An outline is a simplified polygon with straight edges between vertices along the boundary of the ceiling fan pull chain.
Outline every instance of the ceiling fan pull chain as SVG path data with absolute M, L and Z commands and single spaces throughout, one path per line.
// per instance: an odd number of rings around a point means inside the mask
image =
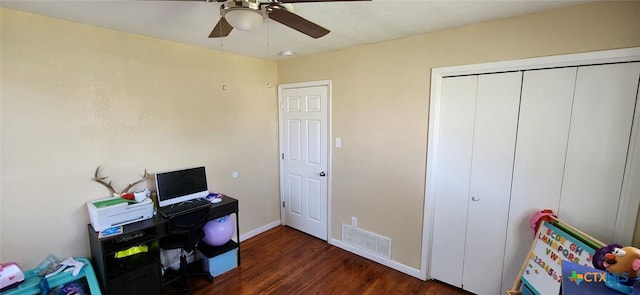
M 222 91 L 226 91 L 226 87 L 224 79 L 224 57 L 223 44 L 223 40 L 221 37 L 220 42 L 220 70 L 221 76 Z
M 266 23 L 267 29 L 267 54 L 270 58 L 271 57 L 270 38 L 270 22 L 267 21 Z M 271 78 L 268 77 L 267 86 L 267 88 L 272 88 L 272 85 Z

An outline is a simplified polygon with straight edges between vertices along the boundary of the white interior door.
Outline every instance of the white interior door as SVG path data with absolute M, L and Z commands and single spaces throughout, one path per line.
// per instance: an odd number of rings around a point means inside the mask
M 437 157 L 437 170 L 434 227 L 432 242 L 431 273 L 434 278 L 479 294 L 500 294 L 501 272 L 487 271 L 487 265 L 502 265 L 505 240 L 519 102 L 521 78 L 520 72 L 446 78 L 442 86 L 443 98 L 440 104 Z
M 280 87 L 281 137 L 282 185 L 281 189 L 285 224 L 327 241 L 328 216 L 328 183 L 327 179 L 328 167 L 328 86 L 290 87 L 285 85 Z
M 528 71 L 524 72 L 521 98 L 521 102 L 513 177 L 503 275 L 502 291 L 510 288 L 531 245 L 532 233 L 529 223 L 532 214 L 544 208 L 548 208 L 557 212 L 559 206 L 564 168 L 576 75 L 577 67 Z
M 464 289 L 479 294 L 501 294 L 501 272 L 486 271 L 488 265 L 503 265 L 511 188 L 520 96 L 522 72 L 481 75 L 478 81 L 478 87 L 472 161 L 471 166 L 470 194 L 467 199 L 469 203 L 464 261 L 463 283 Z
M 560 207 L 558 213 L 560 218 L 577 227 L 605 243 L 615 243 L 627 244 L 631 242 L 632 231 L 623 239 L 614 239 L 616 219 L 622 217 L 617 214 L 621 198 L 625 168 L 627 164 L 629 146 L 640 73 L 640 63 L 623 63 L 619 64 L 579 67 L 577 75 L 576 86 Z M 633 208 L 622 208 L 633 212 L 637 212 L 637 206 Z
M 556 57 L 513 62 L 507 65 L 500 63 L 438 69 L 432 72 L 428 161 L 423 244 L 424 266 L 428 265 L 427 276 L 481 294 L 499 294 L 512 284 L 524 254 L 517 254 L 530 246 L 532 236 L 528 224 L 532 211 L 548 207 L 556 209 L 562 219 L 603 241 L 629 244 L 640 203 L 640 98 L 640 77 L 639 50 L 635 48 L 588 55 L 569 55 L 558 61 Z M 488 212 L 476 214 L 475 209 L 485 198 L 479 196 L 477 205 L 473 203 L 473 196 L 494 180 L 499 187 L 500 180 L 490 179 L 491 171 L 484 175 L 474 170 L 488 164 L 475 158 L 493 153 L 491 143 L 479 143 L 478 120 L 483 107 L 478 98 L 481 77 L 488 73 L 504 73 L 514 70 L 524 71 L 514 156 L 510 199 L 485 208 Z M 495 220 L 503 214 L 504 205 L 508 206 L 506 235 L 502 235 L 489 226 L 500 222 Z M 486 249 L 483 239 L 506 244 L 503 248 Z M 497 285 L 491 272 L 502 276 L 502 289 L 480 289 Z M 484 109 L 489 114 L 499 117 L 500 107 Z M 486 133 L 500 132 L 502 126 L 484 129 Z M 490 258 L 496 253 L 502 257 L 495 260 Z M 497 142 L 496 151 L 503 143 Z M 475 228 L 485 227 L 477 233 Z
M 636 116 L 632 130 L 629 156 L 628 157 L 630 165 L 628 165 L 623 186 L 623 199 L 620 203 L 619 210 L 623 216 L 617 220 L 616 233 L 614 237 L 617 240 L 622 240 L 625 235 L 629 235 L 633 230 L 632 243 L 626 243 L 637 247 L 640 246 L 640 218 L 637 218 L 638 213 L 635 209 L 639 208 L 640 200 L 640 119 Z M 636 110 L 640 112 L 640 82 L 639 82 L 636 100 Z
M 435 201 L 435 213 L 432 242 L 431 271 L 431 276 L 436 279 L 458 287 L 462 286 L 467 219 L 467 213 L 475 112 L 476 97 L 478 76 L 469 76 L 453 77 L 444 79 L 442 85 L 442 98 L 440 106 L 438 130 L 438 145 L 435 150 L 437 167 Z

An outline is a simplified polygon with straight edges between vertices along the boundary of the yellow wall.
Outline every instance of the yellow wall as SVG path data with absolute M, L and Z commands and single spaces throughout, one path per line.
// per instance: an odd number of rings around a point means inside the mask
M 269 78 L 276 84 L 328 79 L 333 81 L 333 136 L 342 138 L 342 148 L 333 148 L 332 238 L 340 239 L 340 223 L 350 223 L 351 215 L 359 218 L 359 227 L 393 238 L 392 260 L 419 269 L 420 261 L 428 119 L 430 69 L 436 67 L 640 46 L 640 2 L 603 2 L 443 31 L 276 63 L 225 53 L 223 63 L 228 90 L 220 91 L 220 52 L 66 22 L 1 8 L 0 171 L 0 261 L 15 261 L 32 268 L 50 252 L 61 257 L 89 255 L 85 224 L 89 223 L 84 202 L 108 195 L 105 188 L 90 180 L 96 167 L 101 164 L 118 189 L 137 179 L 145 168 L 154 171 L 205 164 L 212 189 L 240 198 L 241 234 L 279 219 L 277 104 L 276 88 L 265 87 Z M 238 179 L 230 178 L 233 171 L 239 171 Z
M 1 198 L 1 225 L 0 261 L 15 261 L 27 268 L 35 267 L 49 252 L 61 258 L 89 255 L 86 201 L 109 196 L 108 189 L 91 180 L 97 165 L 103 165 L 103 175 L 109 176 L 117 190 L 140 178 L 145 168 L 152 172 L 201 165 L 206 166 L 210 188 L 240 199 L 240 234 L 279 220 L 277 87 L 267 88 L 267 80 L 277 83 L 276 62 L 226 54 L 221 58 L 220 52 L 62 21 L 7 9 L 1 9 Z M 223 64 L 227 90 L 221 91 L 221 59 Z M 238 178 L 231 177 L 233 171 L 240 173 Z M 151 178 L 146 184 L 153 187 Z
M 342 138 L 342 148 L 333 147 L 332 238 L 341 239 L 341 223 L 351 224 L 351 216 L 356 216 L 360 227 L 392 238 L 392 259 L 410 267 L 419 268 L 421 247 L 430 82 L 430 68 L 573 53 L 640 46 L 640 2 L 599 2 L 580 6 L 431 33 L 408 38 L 285 61 L 278 64 L 279 83 L 287 83 L 327 79 L 333 81 L 333 136 Z

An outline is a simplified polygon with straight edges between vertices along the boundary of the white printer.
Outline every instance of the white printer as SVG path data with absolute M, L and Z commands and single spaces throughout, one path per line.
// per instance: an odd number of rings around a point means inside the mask
M 132 202 L 121 198 L 116 197 L 112 198 L 109 198 L 91 201 L 87 202 L 87 206 L 91 224 L 96 232 L 112 227 L 127 224 L 152 218 L 153 216 L 154 206 L 151 199 L 147 198 L 140 202 Z

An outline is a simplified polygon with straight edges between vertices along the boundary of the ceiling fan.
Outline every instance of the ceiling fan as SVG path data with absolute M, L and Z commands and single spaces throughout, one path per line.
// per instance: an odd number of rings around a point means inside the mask
M 221 18 L 210 34 L 208 38 L 218 38 L 228 36 L 234 28 L 245 31 L 250 30 L 258 26 L 267 18 L 271 19 L 316 39 L 328 34 L 329 30 L 306 19 L 292 12 L 293 7 L 291 3 L 318 2 L 357 1 L 372 1 L 370 0 L 214 0 L 218 2 L 224 2 L 220 7 L 220 12 Z M 206 1 L 213 2 L 211 0 Z

